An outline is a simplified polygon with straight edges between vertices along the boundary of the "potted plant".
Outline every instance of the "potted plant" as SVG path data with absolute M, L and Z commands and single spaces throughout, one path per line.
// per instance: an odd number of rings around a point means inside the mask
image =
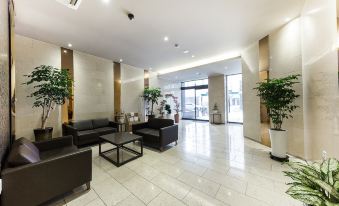
M 299 82 L 297 81 L 300 75 L 291 75 L 281 78 L 273 79 L 269 79 L 266 81 L 258 83 L 258 87 L 254 88 L 258 91 L 258 96 L 261 97 L 262 102 L 267 108 L 268 112 L 268 116 L 271 118 L 273 127 L 269 130 L 272 150 L 271 154 L 271 158 L 277 160 L 281 161 L 285 161 L 288 159 L 287 152 L 287 130 L 282 130 L 282 125 L 284 120 L 289 118 L 293 118 L 292 113 L 298 106 L 294 104 L 295 99 L 299 97 L 293 88 L 294 85 Z
M 144 89 L 143 97 L 145 102 L 149 105 L 150 103 L 151 107 L 148 114 L 148 118 L 153 118 L 155 117 L 154 112 L 154 104 L 158 104 L 158 100 L 161 96 L 162 97 L 160 88 L 150 88 L 148 87 Z
M 166 118 L 169 119 L 170 119 L 171 111 L 172 113 L 171 106 L 168 104 L 165 105 L 165 109 L 167 113 L 167 114 Z
M 212 111 L 215 115 L 216 114 L 218 113 L 218 108 L 217 103 L 215 103 Z
M 339 206 L 339 161 L 333 158 L 325 159 L 321 163 L 297 162 L 292 162 L 288 163 L 292 171 L 286 171 L 284 172 L 286 176 L 291 178 L 293 182 L 287 184 L 291 187 L 285 192 L 293 198 L 298 200 L 309 206 Z
M 165 106 L 167 101 L 166 100 L 162 100 L 160 103 L 160 105 L 158 109 L 159 113 L 160 117 L 159 115 L 160 118 L 164 118 L 165 110 Z
M 180 108 L 180 104 L 178 100 L 178 97 L 177 97 L 172 94 L 166 94 L 165 97 L 168 98 L 172 98 L 174 103 L 174 112 L 175 110 L 176 114 L 174 114 L 174 117 L 175 123 L 179 123 L 179 116 Z
M 34 98 L 35 100 L 32 107 L 42 107 L 41 123 L 41 127 L 34 130 L 36 141 L 39 141 L 52 138 L 53 127 L 46 127 L 47 121 L 50 116 L 51 112 L 55 109 L 57 105 L 64 105 L 65 101 L 71 98 L 72 92 L 72 86 L 73 82 L 70 78 L 68 71 L 65 69 L 58 69 L 51 66 L 41 65 L 33 70 L 31 74 L 25 75 L 29 80 L 22 84 L 27 85 L 33 85 L 34 90 L 28 97 Z

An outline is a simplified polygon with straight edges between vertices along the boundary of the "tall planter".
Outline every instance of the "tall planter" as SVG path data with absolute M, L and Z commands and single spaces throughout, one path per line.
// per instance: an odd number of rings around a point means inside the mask
M 287 131 L 282 129 L 282 125 L 284 120 L 289 118 L 293 118 L 292 112 L 299 107 L 294 104 L 295 99 L 299 97 L 296 93 L 294 89 L 294 85 L 298 83 L 298 79 L 300 75 L 291 75 L 283 78 L 271 79 L 267 79 L 266 81 L 257 83 L 259 87 L 253 88 L 259 91 L 257 95 L 261 98 L 262 102 L 268 110 L 268 115 L 272 121 L 271 122 L 273 127 L 269 131 L 270 135 L 272 152 L 270 153 L 272 159 L 280 161 L 284 161 L 288 160 L 287 151 L 288 140 Z
M 175 114 L 174 117 L 175 123 L 179 123 L 179 117 L 180 119 L 179 114 Z

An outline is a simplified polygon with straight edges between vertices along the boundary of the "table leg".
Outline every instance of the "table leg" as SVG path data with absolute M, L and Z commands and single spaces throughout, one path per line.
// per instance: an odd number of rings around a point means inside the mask
M 119 150 L 119 146 L 117 146 L 117 163 L 120 167 L 120 163 Z
M 141 153 L 141 157 L 143 154 L 143 140 L 140 140 Z
M 99 139 L 99 154 L 101 154 L 101 141 Z

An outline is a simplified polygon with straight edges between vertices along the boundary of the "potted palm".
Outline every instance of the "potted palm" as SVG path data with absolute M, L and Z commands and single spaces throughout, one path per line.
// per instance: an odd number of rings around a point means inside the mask
M 39 141 L 52 138 L 53 127 L 46 127 L 47 121 L 50 116 L 52 111 L 56 108 L 57 105 L 63 105 L 71 96 L 72 85 L 72 81 L 67 70 L 65 69 L 58 69 L 51 66 L 41 65 L 33 70 L 31 74 L 25 75 L 29 80 L 22 84 L 27 85 L 32 85 L 34 90 L 28 97 L 34 98 L 35 100 L 32 107 L 39 107 L 42 109 L 41 122 L 41 127 L 34 130 L 36 141 Z
M 149 105 L 150 105 L 150 109 L 148 114 L 148 118 L 153 118 L 155 117 L 154 112 L 154 104 L 158 104 L 158 101 L 160 97 L 162 97 L 161 91 L 160 88 L 150 88 L 148 87 L 144 89 L 143 97 L 145 102 Z
M 339 161 L 333 158 L 328 158 L 330 159 L 325 159 L 321 162 L 309 163 L 311 162 L 292 162 L 288 163 L 291 169 L 290 171 L 286 171 L 284 172 L 286 176 L 291 178 L 294 181 L 287 184 L 291 187 L 285 192 L 293 198 L 298 200 L 309 206 L 339 206 Z
M 289 118 L 293 118 L 292 112 L 299 107 L 294 104 L 295 99 L 299 97 L 296 92 L 293 88 L 294 85 L 298 83 L 298 79 L 300 75 L 291 75 L 281 78 L 273 79 L 269 79 L 266 81 L 257 83 L 258 85 L 255 89 L 257 90 L 258 96 L 262 99 L 262 103 L 267 107 L 268 111 L 268 115 L 271 119 L 272 125 L 274 127 L 269 130 L 272 150 L 271 154 L 271 158 L 277 160 L 281 161 L 285 161 L 288 159 L 287 152 L 287 130 L 282 129 L 282 125 L 284 120 Z

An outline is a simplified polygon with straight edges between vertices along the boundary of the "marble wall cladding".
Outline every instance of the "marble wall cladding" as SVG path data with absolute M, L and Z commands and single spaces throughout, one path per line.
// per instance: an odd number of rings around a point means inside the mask
M 121 103 L 122 111 L 127 113 L 132 112 L 142 114 L 142 113 L 144 106 L 141 96 L 143 92 L 144 88 L 144 70 L 140 68 L 138 68 L 124 64 L 121 64 Z
M 28 81 L 27 78 L 23 76 L 32 72 L 34 68 L 43 64 L 60 68 L 61 64 L 61 60 L 60 47 L 36 40 L 22 36 L 16 35 L 15 49 L 16 67 L 16 96 L 17 100 L 16 105 L 16 116 L 15 121 L 16 137 L 20 137 L 24 136 L 33 140 L 34 138 L 33 129 L 41 127 L 41 116 L 42 112 L 41 108 L 31 108 L 35 99 L 27 97 L 33 90 L 33 86 L 26 86 L 21 83 Z M 59 105 L 52 113 L 46 125 L 54 128 L 53 137 L 61 136 L 61 109 Z
M 269 35 L 270 64 L 270 78 L 278 78 L 287 76 L 293 74 L 302 74 L 301 40 L 301 31 L 300 18 L 297 18 Z M 288 130 L 288 142 L 289 144 L 288 151 L 290 154 L 302 157 L 304 156 L 304 131 L 303 108 L 303 89 L 302 78 L 299 79 L 301 83 L 296 85 L 294 89 L 301 96 L 295 101 L 296 105 L 301 106 L 297 110 L 293 112 L 294 119 L 288 119 L 284 121 L 283 128 Z
M 322 156 L 322 151 L 326 151 L 329 156 L 339 157 L 339 152 L 338 148 L 339 142 L 339 110 L 338 71 L 337 42 L 337 27 L 336 0 L 306 0 L 302 13 L 301 22 L 302 20 L 302 53 L 303 75 L 304 126 L 305 138 L 304 146 L 305 148 L 305 155 L 307 159 L 318 159 Z
M 10 136 L 10 91 L 9 84 L 10 86 L 9 59 L 9 49 L 8 12 L 8 0 L 1 0 L 0 3 L 0 159 L 1 161 L 6 150 L 8 147 Z
M 107 118 L 112 119 L 114 112 L 114 86 L 113 61 L 101 58 L 91 55 L 75 51 L 74 52 L 74 120 L 84 120 L 94 118 Z
M 212 111 L 214 107 L 214 104 L 217 104 L 218 108 L 218 110 L 221 114 L 221 119 L 215 121 L 220 121 L 221 123 L 225 123 L 226 118 L 225 115 L 226 111 L 225 110 L 225 106 L 226 100 L 225 96 L 226 94 L 225 75 L 219 75 L 217 76 L 212 76 L 208 78 L 208 86 L 209 106 L 209 111 Z M 210 122 L 212 121 L 210 118 Z
M 259 142 L 261 141 L 261 136 L 260 113 L 260 100 L 256 93 L 256 91 L 252 89 L 256 87 L 256 83 L 259 82 L 259 46 L 258 41 L 244 50 L 241 55 L 242 59 L 242 75 L 243 89 L 242 87 L 243 95 L 243 111 L 244 115 L 243 126 L 243 130 L 244 136 Z

